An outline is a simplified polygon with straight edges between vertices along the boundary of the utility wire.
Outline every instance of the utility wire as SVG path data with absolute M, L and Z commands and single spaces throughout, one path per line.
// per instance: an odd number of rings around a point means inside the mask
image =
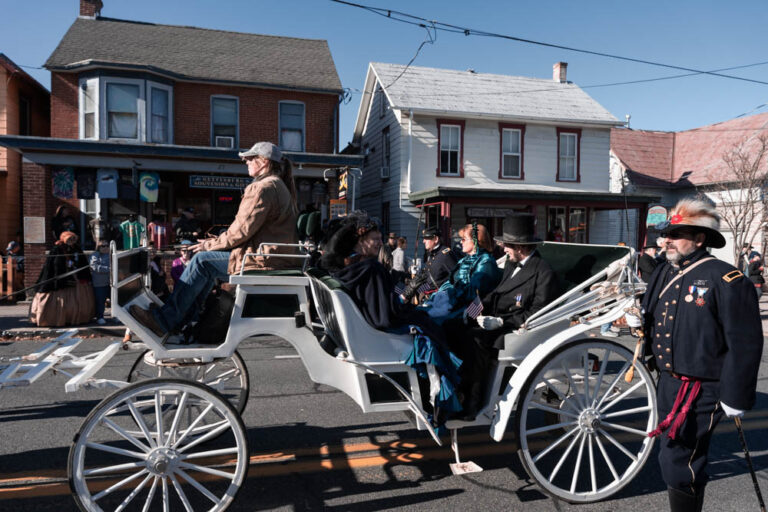
M 765 85 L 768 85 L 768 82 L 731 75 L 724 74 L 714 71 L 703 71 L 692 68 L 663 63 L 636 58 L 566 46 L 562 45 L 480 30 L 450 24 L 424 18 L 400 11 L 374 7 L 343 0 L 329 0 L 332 2 L 352 7 L 363 9 L 372 13 L 403 23 L 419 26 L 425 23 L 431 24 L 435 29 L 456 33 L 463 33 L 466 37 L 471 35 L 497 38 L 585 54 L 672 69 L 689 72 L 695 74 L 704 74 Z

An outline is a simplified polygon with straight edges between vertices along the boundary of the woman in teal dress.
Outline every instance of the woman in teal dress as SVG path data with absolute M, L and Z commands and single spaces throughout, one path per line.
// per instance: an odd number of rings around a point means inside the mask
M 459 232 L 462 250 L 465 255 L 458 263 L 449 278 L 429 300 L 422 306 L 437 323 L 442 324 L 445 320 L 462 315 L 467 306 L 472 302 L 476 295 L 482 297 L 494 289 L 500 281 L 502 273 L 491 253 L 493 247 L 491 238 L 485 226 L 478 224 L 466 224 Z

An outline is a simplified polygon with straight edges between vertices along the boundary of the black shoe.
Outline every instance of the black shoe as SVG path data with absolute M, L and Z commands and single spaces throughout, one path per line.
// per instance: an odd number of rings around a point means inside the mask
M 670 512 L 701 512 L 703 503 L 704 489 L 700 489 L 694 494 L 679 489 L 668 487 L 668 494 L 670 506 Z
M 132 305 L 129 309 L 129 313 L 141 324 L 149 329 L 156 335 L 162 339 L 166 334 L 166 330 L 159 324 L 150 310 L 146 310 L 136 305 Z

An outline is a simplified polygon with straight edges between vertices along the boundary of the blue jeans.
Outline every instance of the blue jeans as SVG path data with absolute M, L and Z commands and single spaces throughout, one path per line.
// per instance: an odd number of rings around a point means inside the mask
M 173 291 L 162 307 L 153 311 L 156 320 L 169 331 L 173 330 L 182 325 L 189 314 L 199 311 L 213 287 L 216 279 L 228 280 L 228 274 L 227 270 L 230 253 L 223 251 L 207 251 L 195 254 L 185 269 L 175 286 Z
M 610 328 L 612 324 L 611 322 L 607 322 L 609 323 L 602 324 L 600 328 L 600 333 L 603 334 L 610 331 Z
M 106 300 L 110 293 L 110 286 L 93 286 L 94 293 L 96 318 L 99 319 L 103 318 L 105 308 L 105 304 Z

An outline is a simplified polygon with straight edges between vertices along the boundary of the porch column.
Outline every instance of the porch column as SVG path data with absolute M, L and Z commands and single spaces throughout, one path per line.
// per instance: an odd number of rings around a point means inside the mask
M 55 209 L 52 193 L 51 175 L 49 166 L 39 165 L 25 160 L 22 164 L 23 182 L 22 200 L 25 229 L 24 236 L 24 249 L 25 263 L 24 286 L 28 287 L 34 285 L 44 265 L 46 248 L 52 243 L 51 224 Z M 43 233 L 36 233 L 26 231 L 31 226 L 42 226 Z M 43 237 L 33 242 L 27 242 L 39 235 Z

